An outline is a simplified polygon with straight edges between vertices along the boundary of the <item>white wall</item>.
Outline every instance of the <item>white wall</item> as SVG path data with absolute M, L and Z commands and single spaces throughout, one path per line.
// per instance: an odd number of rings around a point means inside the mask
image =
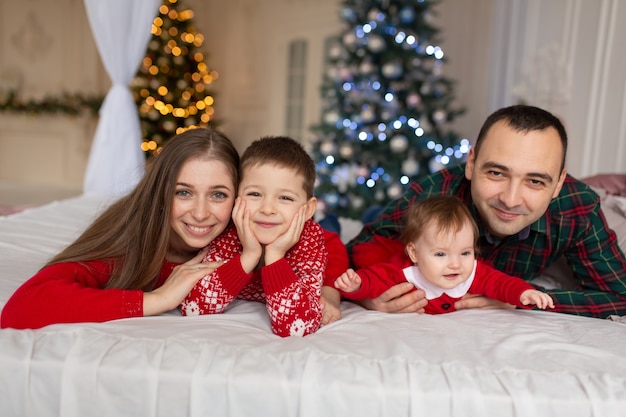
M 522 100 L 545 108 L 562 118 L 568 132 L 569 142 L 567 164 L 569 172 L 580 177 L 605 172 L 626 172 L 626 55 L 624 51 L 626 36 L 626 0 L 496 0 L 497 27 L 494 33 L 494 49 L 496 53 L 490 71 L 496 75 L 494 83 L 498 88 L 494 89 L 490 98 L 491 106 L 495 108 Z
M 306 93 L 305 123 L 309 125 L 318 121 L 321 107 L 319 91 L 323 60 L 323 43 L 326 37 L 338 34 L 339 26 L 339 3 L 335 0 L 270 0 L 261 2 L 256 0 L 233 0 L 226 2 L 215 0 L 189 0 L 187 4 L 191 5 L 196 13 L 197 25 L 206 37 L 205 45 L 210 54 L 208 63 L 221 74 L 215 85 L 216 96 L 216 118 L 224 121 L 223 128 L 241 150 L 251 141 L 261 136 L 283 134 L 285 125 L 287 50 L 290 41 L 304 39 L 308 41 L 309 63 Z

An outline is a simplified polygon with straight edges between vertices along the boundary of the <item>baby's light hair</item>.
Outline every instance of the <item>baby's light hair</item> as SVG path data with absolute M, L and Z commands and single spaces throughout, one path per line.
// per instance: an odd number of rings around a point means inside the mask
M 449 195 L 442 195 L 440 196 L 432 196 L 425 200 L 415 203 L 410 207 L 405 216 L 405 227 L 400 237 L 404 244 L 418 240 L 422 235 L 428 226 L 434 226 L 438 234 L 445 233 L 457 233 L 465 226 L 469 224 L 473 228 L 474 239 L 476 244 L 479 234 L 478 228 L 469 210 L 463 202 L 455 196 Z

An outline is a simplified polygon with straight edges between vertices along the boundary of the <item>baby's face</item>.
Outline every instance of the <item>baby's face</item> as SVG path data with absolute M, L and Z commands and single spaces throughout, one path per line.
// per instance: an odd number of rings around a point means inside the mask
M 429 225 L 419 238 L 407 245 L 407 251 L 412 261 L 417 264 L 424 278 L 433 284 L 446 289 L 454 288 L 468 279 L 472 272 L 475 258 L 474 245 L 474 233 L 471 225 L 467 224 L 458 232 L 438 233 L 434 225 Z
M 293 169 L 273 165 L 263 164 L 247 167 L 243 173 L 242 180 L 239 186 L 239 196 L 246 202 L 246 206 L 249 211 L 253 232 L 260 244 L 270 244 L 278 237 L 286 232 L 290 225 L 293 218 L 302 206 L 310 203 L 304 188 L 302 176 Z

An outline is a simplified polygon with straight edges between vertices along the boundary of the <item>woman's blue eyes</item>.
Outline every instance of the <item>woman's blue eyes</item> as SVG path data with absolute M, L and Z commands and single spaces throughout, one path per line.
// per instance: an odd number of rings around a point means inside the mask
M 221 192 L 215 192 L 211 194 L 211 198 L 219 200 L 226 199 L 228 198 L 228 194 L 220 191 Z M 188 197 L 192 196 L 192 193 L 188 190 L 177 190 L 175 193 L 176 196 L 184 197 Z

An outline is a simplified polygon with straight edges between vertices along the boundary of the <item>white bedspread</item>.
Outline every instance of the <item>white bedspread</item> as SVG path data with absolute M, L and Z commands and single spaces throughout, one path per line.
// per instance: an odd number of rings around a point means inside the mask
M 465 311 L 442 315 L 395 315 L 366 311 L 351 303 L 342 303 L 344 318 L 307 337 L 282 339 L 272 334 L 263 304 L 239 300 L 222 316 L 182 317 L 176 312 L 157 317 L 121 320 L 98 324 L 55 325 L 34 331 L 0 330 L 0 415 L 5 416 L 288 416 L 562 416 L 626 416 L 626 325 L 617 322 L 536 311 Z M 33 274 L 49 256 L 73 239 L 105 202 L 100 198 L 83 196 L 0 219 L 0 308 L 19 284 Z

